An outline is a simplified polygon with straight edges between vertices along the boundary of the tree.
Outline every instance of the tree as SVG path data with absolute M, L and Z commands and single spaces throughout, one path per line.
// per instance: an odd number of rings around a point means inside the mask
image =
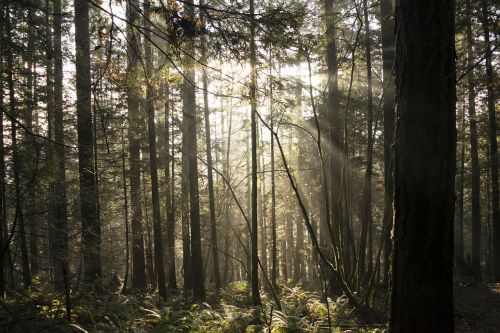
M 68 288 L 68 283 L 67 276 L 69 275 L 68 254 L 68 234 L 67 227 L 68 219 L 66 189 L 66 180 L 65 171 L 66 167 L 64 129 L 63 90 L 63 65 L 62 44 L 61 40 L 62 36 L 62 7 L 61 0 L 55 0 L 53 3 L 53 27 L 54 37 L 53 42 L 54 64 L 54 138 L 56 143 L 54 148 L 55 156 L 55 166 L 56 168 L 54 186 L 54 266 L 54 281 L 56 288 L 60 291 Z
M 256 27 L 254 15 L 255 15 L 254 0 L 250 0 L 250 63 L 251 70 L 250 75 L 250 89 L 249 93 L 251 108 L 251 178 L 252 182 L 251 187 L 251 266 L 251 280 L 252 300 L 253 306 L 261 305 L 258 276 L 258 227 L 257 204 L 257 195 L 258 191 L 257 176 L 257 128 L 256 115 L 257 111 L 256 88 L 257 83 L 256 60 L 256 52 L 255 31 Z
M 165 300 L 167 296 L 165 280 L 165 275 L 163 255 L 163 249 L 161 225 L 160 200 L 159 195 L 158 168 L 157 158 L 155 113 L 154 100 L 153 69 L 151 42 L 151 26 L 150 24 L 151 16 L 150 0 L 144 1 L 144 16 L 146 22 L 145 39 L 146 85 L 146 106 L 150 163 L 151 186 L 153 213 L 153 227 L 154 249 L 154 262 L 159 293 L 159 296 Z
M 205 300 L 205 294 L 202 253 L 201 244 L 200 219 L 199 186 L 198 185 L 197 126 L 196 116 L 195 79 L 195 73 L 192 61 L 188 60 L 187 68 L 184 81 L 183 94 L 184 112 L 187 129 L 187 149 L 189 168 L 189 187 L 190 209 L 191 247 L 192 276 L 193 290 L 193 296 L 195 300 L 200 301 Z M 188 19 L 193 21 L 195 20 L 193 0 L 186 0 L 185 5 L 186 15 Z M 193 41 L 189 39 L 187 49 L 189 54 L 194 54 L 193 49 Z
M 17 122 L 19 118 L 18 110 L 16 102 L 14 75 L 14 57 L 12 47 L 7 54 L 7 69 L 8 71 L 7 80 L 9 91 L 9 103 L 11 118 L 11 137 L 13 169 L 13 174 L 15 190 L 15 205 L 14 222 L 18 229 L 21 254 L 21 261 L 23 285 L 26 290 L 31 286 L 31 275 L 29 263 L 28 251 L 26 242 L 25 219 L 23 211 L 24 207 L 21 190 L 21 180 L 20 173 L 23 168 L 17 141 Z M 12 45 L 13 41 L 12 32 L 13 26 L 9 8 L 7 8 L 6 20 L 7 24 L 7 36 L 9 44 Z
M 215 197 L 214 190 L 212 152 L 210 130 L 210 114 L 208 98 L 208 77 L 206 68 L 203 68 L 202 76 L 203 86 L 203 104 L 204 110 L 205 134 L 207 161 L 208 185 L 209 199 L 211 242 L 210 240 L 211 246 L 213 265 L 213 270 L 215 286 L 217 290 L 221 288 L 221 280 L 219 266 L 219 252 L 217 238 L 217 225 L 215 207 Z M 207 60 L 206 49 L 206 41 L 204 37 L 201 45 L 202 59 Z M 204 5 L 204 1 L 200 1 L 200 6 Z
M 395 86 L 393 78 L 393 73 L 395 50 L 394 23 L 394 10 L 392 0 L 380 0 L 382 40 L 383 80 L 384 93 L 383 98 L 384 157 L 384 200 L 383 223 L 384 251 L 384 275 L 383 277 L 384 285 L 387 285 L 389 280 L 390 261 L 391 245 L 390 232 L 392 227 L 393 209 L 393 196 L 394 192 L 393 171 L 394 164 L 392 146 L 394 138 L 395 104 Z
M 494 83 L 492 61 L 492 54 L 489 27 L 489 22 L 488 5 L 486 0 L 481 0 L 482 12 L 482 17 L 481 22 L 483 30 L 485 45 L 485 58 L 488 114 L 489 134 L 488 136 L 489 142 L 491 182 L 492 183 L 491 190 L 492 221 L 493 237 L 493 247 L 492 260 L 493 266 L 492 268 L 494 281 L 500 282 L 500 218 L 499 195 L 498 164 L 496 114 L 494 90 Z
M 98 197 L 95 174 L 93 138 L 93 128 L 91 104 L 90 42 L 89 37 L 89 2 L 85 0 L 74 0 L 75 19 L 74 17 L 75 31 L 76 73 L 76 100 L 79 168 L 80 200 L 80 210 L 82 227 L 83 269 L 84 281 L 88 289 L 98 292 L 102 289 L 101 246 L 101 227 L 100 218 L 97 212 Z
M 372 273 L 372 222 L 372 188 L 373 156 L 373 98 L 372 75 L 371 52 L 371 36 L 368 14 L 368 0 L 363 0 L 363 11 L 365 31 L 366 68 L 367 72 L 367 137 L 368 135 L 367 146 L 366 169 L 365 174 L 362 198 L 361 218 L 362 228 L 360 242 L 360 248 L 358 252 L 359 257 L 358 264 L 358 279 L 364 279 Z M 367 271 L 365 271 L 365 261 L 369 262 L 368 263 Z M 367 254 L 367 258 L 365 260 L 365 254 Z
M 444 0 L 429 0 L 416 2 L 409 0 L 399 0 L 396 6 L 396 67 L 397 117 L 395 147 L 395 191 L 394 254 L 392 268 L 390 332 L 453 332 L 453 230 L 455 159 L 456 152 L 455 99 L 454 1 Z
M 146 275 L 144 243 L 141 198 L 141 176 L 140 153 L 141 138 L 140 133 L 141 129 L 140 100 L 140 37 L 136 28 L 131 25 L 139 24 L 139 19 L 137 11 L 138 5 L 137 1 L 132 0 L 127 2 L 127 13 L 129 24 L 127 24 L 127 55 L 128 59 L 127 68 L 128 75 L 127 88 L 128 125 L 129 159 L 130 169 L 129 174 L 130 180 L 130 184 L 132 247 L 132 289 L 140 290 L 144 290 L 147 284 Z
M 474 276 L 477 280 L 481 280 L 481 269 L 480 264 L 481 260 L 481 225 L 480 202 L 480 176 L 478 151 L 476 110 L 475 105 L 474 70 L 471 69 L 467 75 L 468 107 L 470 135 L 471 173 L 471 190 L 472 215 L 471 224 L 472 234 L 471 269 Z M 472 41 L 473 43 L 471 20 L 472 13 L 470 0 L 466 0 L 466 26 L 467 48 L 467 67 L 472 68 L 474 61 L 473 58 Z

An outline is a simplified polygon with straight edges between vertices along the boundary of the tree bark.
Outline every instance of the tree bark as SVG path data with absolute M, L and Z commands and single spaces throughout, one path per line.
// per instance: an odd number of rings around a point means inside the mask
M 189 168 L 189 187 L 190 209 L 191 247 L 191 254 L 193 297 L 195 301 L 204 301 L 206 297 L 204 284 L 203 263 L 201 245 L 200 220 L 199 194 L 198 179 L 197 152 L 197 129 L 195 88 L 193 85 L 195 81 L 195 72 L 192 60 L 188 57 L 184 81 L 183 94 L 183 105 L 187 123 L 187 149 Z M 193 1 L 187 0 L 185 3 L 185 10 L 187 19 L 191 20 L 195 20 Z M 188 41 L 187 49 L 189 54 L 194 54 L 193 41 Z
M 492 63 L 492 54 L 489 27 L 489 23 L 488 4 L 486 0 L 481 0 L 482 10 L 482 26 L 484 35 L 485 47 L 485 61 L 486 73 L 487 95 L 488 120 L 489 126 L 490 165 L 491 173 L 491 180 L 492 184 L 491 189 L 492 221 L 493 239 L 492 264 L 493 278 L 495 282 L 500 282 L 500 218 L 499 195 L 498 163 L 497 138 L 496 115 L 495 105 L 496 101 L 494 93 L 494 75 Z
M 127 17 L 130 24 L 127 24 L 127 55 L 128 59 L 127 68 L 128 75 L 127 90 L 128 127 L 129 161 L 130 195 L 132 246 L 132 275 L 131 288 L 138 291 L 146 289 L 147 285 L 144 241 L 143 230 L 143 222 L 141 198 L 141 167 L 140 155 L 141 135 L 140 96 L 141 92 L 140 69 L 140 37 L 132 24 L 139 24 L 139 17 L 137 12 L 138 4 L 137 0 L 131 0 L 127 2 Z
M 394 163 L 392 146 L 394 138 L 395 104 L 395 86 L 393 78 L 393 73 L 395 50 L 394 21 L 394 8 L 391 0 L 380 0 L 382 40 L 383 78 L 384 95 L 383 96 L 383 119 L 384 135 L 384 208 L 383 215 L 384 259 L 384 264 L 383 285 L 387 286 L 389 282 L 390 260 L 390 256 L 392 245 L 390 234 L 392 229 L 394 184 L 393 175 Z
M 176 252 L 175 247 L 175 217 L 173 200 L 174 196 L 174 177 L 173 173 L 174 169 L 173 165 L 174 161 L 173 155 L 170 151 L 170 146 L 171 132 L 170 130 L 171 122 L 168 117 L 173 114 L 170 109 L 170 88 L 168 80 L 169 74 L 167 70 L 167 79 L 163 82 L 165 95 L 164 108 L 164 125 L 165 139 L 164 143 L 165 147 L 165 182 L 166 186 L 165 190 L 166 194 L 166 213 L 167 217 L 166 232 L 166 240 L 167 252 L 166 250 L 167 259 L 166 278 L 167 288 L 171 290 L 177 290 L 176 271 L 175 256 Z M 172 149 L 174 148 L 172 144 Z M 172 168 L 170 167 L 172 163 Z
M 257 111 L 256 88 L 257 83 L 256 60 L 256 50 L 255 35 L 256 25 L 254 17 L 255 10 L 254 7 L 254 0 L 250 0 L 250 13 L 251 17 L 250 24 L 250 65 L 251 69 L 250 78 L 250 86 L 251 122 L 251 176 L 252 180 L 251 199 L 252 214 L 251 219 L 251 280 L 252 300 L 253 306 L 257 306 L 261 305 L 258 276 L 258 227 L 257 204 L 258 183 L 257 174 L 257 128 L 256 115 Z
M 74 17 L 75 31 L 76 63 L 76 98 L 78 146 L 80 195 L 83 252 L 84 282 L 89 290 L 98 292 L 102 290 L 101 245 L 101 230 L 100 219 L 97 213 L 98 198 L 95 175 L 91 102 L 90 48 L 89 31 L 89 2 L 85 0 L 74 0 L 75 19 Z
M 202 74 L 203 88 L 204 108 L 205 134 L 207 161 L 208 184 L 209 200 L 210 224 L 211 240 L 210 238 L 212 257 L 212 268 L 215 285 L 217 292 L 221 287 L 221 281 L 219 265 L 219 253 L 217 235 L 217 224 L 215 206 L 215 199 L 214 188 L 212 154 L 210 127 L 210 112 L 208 103 L 208 76 L 205 68 L 202 68 Z M 206 54 L 206 41 L 204 37 L 201 48 L 202 58 L 205 62 L 208 60 Z M 202 0 L 200 3 L 201 7 L 204 3 Z
M 390 332 L 453 332 L 453 231 L 456 134 L 455 123 L 455 93 L 454 0 L 424 0 L 416 2 L 411 0 L 398 0 L 396 7 L 396 62 L 397 116 L 395 147 L 395 216 L 390 315 Z
M 373 165 L 372 162 L 373 133 L 372 135 L 373 117 L 373 103 L 372 80 L 371 57 L 371 40 L 368 13 L 368 0 L 363 0 L 363 8 L 365 32 L 366 70 L 367 68 L 367 156 L 363 190 L 361 212 L 361 220 L 362 228 L 358 256 L 358 279 L 364 280 L 371 275 L 372 267 L 372 214 L 372 195 L 371 182 Z M 365 262 L 367 262 L 367 268 L 365 271 Z M 368 257 L 365 259 L 365 252 Z
M 56 168 L 54 186 L 54 246 L 54 281 L 56 289 L 63 292 L 68 286 L 69 282 L 67 278 L 69 274 L 68 222 L 65 168 L 66 168 L 65 157 L 63 94 L 63 73 L 62 36 L 62 5 L 61 0 L 54 0 L 53 5 L 53 29 L 54 37 L 53 41 L 54 67 L 54 136 L 56 143 L 54 147 Z
M 471 212 L 472 248 L 471 254 L 472 272 L 476 280 L 481 281 L 481 224 L 480 201 L 480 176 L 478 150 L 477 127 L 475 103 L 474 75 L 474 71 L 472 68 L 467 75 L 468 105 L 470 136 L 471 172 L 471 200 L 472 208 Z M 467 67 L 471 69 L 474 63 L 472 44 L 473 42 L 471 20 L 472 12 L 470 0 L 466 0 L 466 27 L 467 49 Z
M 149 23 L 151 13 L 150 0 L 144 0 L 144 6 L 145 24 L 146 28 L 144 33 L 145 37 L 146 81 L 146 106 L 148 133 L 148 138 L 150 161 L 151 185 L 152 196 L 153 218 L 154 257 L 154 261 L 157 281 L 159 294 L 160 297 L 166 300 L 167 296 L 165 280 L 165 272 L 164 268 L 161 217 L 159 191 L 156 134 L 154 100 L 153 69 L 151 42 L 151 26 Z
M 6 276 L 6 266 L 7 260 L 6 260 L 8 249 L 8 243 L 6 242 L 7 236 L 6 232 L 7 227 L 6 214 L 6 202 L 5 179 L 5 157 L 4 134 L 4 92 L 4 83 L 3 78 L 0 81 L 0 108 L 2 109 L 0 113 L 0 252 L 0 298 L 5 298 Z M 0 57 L 0 67 L 4 65 L 3 53 Z

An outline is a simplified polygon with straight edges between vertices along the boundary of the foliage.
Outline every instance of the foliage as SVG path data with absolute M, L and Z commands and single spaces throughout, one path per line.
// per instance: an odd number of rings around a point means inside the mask
M 250 332 L 293 333 L 306 332 L 323 332 L 328 327 L 327 310 L 318 293 L 307 291 L 297 287 L 292 288 L 284 287 L 282 291 L 282 311 L 276 310 L 268 299 L 263 295 L 263 306 L 261 310 L 254 308 L 250 305 L 248 285 L 245 281 L 232 283 L 220 291 L 221 301 L 212 304 L 204 303 L 187 303 L 182 298 L 172 295 L 168 302 L 161 302 L 155 294 L 139 295 L 111 294 L 98 296 L 94 295 L 81 295 L 73 300 L 74 305 L 71 314 L 71 323 L 66 320 L 65 306 L 56 293 L 45 294 L 38 292 L 16 298 L 10 298 L 2 306 L 0 312 L 0 331 L 27 332 L 148 332 L 156 333 L 165 332 L 212 332 L 217 333 Z M 359 329 L 363 332 L 382 332 L 378 330 L 364 330 L 352 314 L 344 299 L 340 298 L 334 302 L 329 300 L 332 326 L 337 328 L 333 332 L 343 332 L 347 327 Z

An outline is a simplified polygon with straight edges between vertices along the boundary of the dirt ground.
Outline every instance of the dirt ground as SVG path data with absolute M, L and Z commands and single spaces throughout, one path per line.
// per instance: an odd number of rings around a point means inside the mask
M 496 333 L 500 332 L 500 284 L 494 285 L 477 285 L 455 288 L 455 331 L 462 333 Z

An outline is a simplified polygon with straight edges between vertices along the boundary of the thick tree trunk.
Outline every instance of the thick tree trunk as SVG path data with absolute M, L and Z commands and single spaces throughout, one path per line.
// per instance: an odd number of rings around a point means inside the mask
M 54 281 L 56 289 L 60 291 L 67 290 L 69 282 L 67 276 L 70 275 L 69 269 L 68 244 L 68 217 L 66 192 L 64 132 L 63 89 L 63 73 L 62 36 L 62 5 L 61 0 L 54 0 L 53 5 L 53 17 L 54 46 L 53 50 L 54 58 L 54 137 L 56 143 L 54 148 L 55 156 L 55 168 L 56 166 L 54 185 L 54 249 Z
M 140 135 L 141 131 L 140 98 L 141 91 L 140 68 L 140 37 L 134 28 L 129 24 L 127 24 L 127 55 L 128 59 L 127 68 L 128 75 L 127 90 L 128 125 L 129 160 L 130 168 L 129 172 L 130 182 L 130 192 L 132 247 L 132 275 L 131 288 L 135 290 L 144 290 L 147 286 L 144 242 L 143 229 L 143 222 L 141 198 L 141 168 L 140 153 L 141 139 Z M 139 24 L 139 17 L 137 12 L 138 4 L 137 0 L 132 0 L 127 3 L 127 18 L 131 24 Z
M 164 268 L 161 217 L 159 192 L 158 169 L 157 157 L 156 134 L 154 99 L 153 68 L 151 42 L 151 27 L 149 23 L 150 17 L 150 1 L 146 0 L 144 3 L 145 27 L 146 25 L 145 36 L 146 83 L 146 106 L 148 133 L 148 138 L 150 161 L 151 185 L 153 216 L 154 259 L 155 268 L 159 294 L 160 297 L 166 300 L 167 296 L 165 280 L 165 272 Z
M 471 172 L 471 198 L 472 212 L 471 210 L 472 249 L 471 254 L 472 272 L 475 278 L 480 281 L 481 277 L 481 225 L 480 202 L 480 176 L 478 150 L 477 130 L 476 111 L 475 106 L 474 71 L 472 68 L 467 75 L 468 105 L 470 136 Z M 471 18 L 472 14 L 470 0 L 466 0 L 466 26 L 467 48 L 467 67 L 471 69 L 474 63 L 472 44 L 473 43 L 472 34 Z
M 74 22 L 75 26 L 76 68 L 76 97 L 77 123 L 80 190 L 80 196 L 83 252 L 84 282 L 87 288 L 94 291 L 102 291 L 101 244 L 101 232 L 100 219 L 97 213 L 98 198 L 95 175 L 92 116 L 91 105 L 90 47 L 89 32 L 89 2 L 85 0 L 74 0 L 75 14 Z
M 207 161 L 208 184 L 209 200 L 210 226 L 210 240 L 212 256 L 212 269 L 216 290 L 221 289 L 221 281 L 219 265 L 219 252 L 217 236 L 217 224 L 215 206 L 215 199 L 213 174 L 212 151 L 210 129 L 210 114 L 208 96 L 208 78 L 206 68 L 202 68 L 202 75 L 203 87 L 204 109 L 205 134 Z M 205 62 L 207 61 L 206 52 L 206 42 L 203 38 L 201 49 L 202 47 L 202 58 Z M 203 5 L 203 1 L 201 1 L 199 5 Z
M 393 78 L 393 73 L 395 49 L 394 22 L 394 8 L 391 0 L 380 0 L 382 40 L 383 78 L 384 95 L 383 96 L 383 106 L 384 148 L 384 209 L 383 213 L 384 263 L 383 285 L 387 286 L 389 282 L 390 260 L 390 256 L 392 245 L 390 234 L 392 229 L 394 184 L 393 175 L 394 161 L 392 147 L 394 136 L 395 106 L 395 86 Z
M 453 332 L 453 231 L 456 134 L 455 123 L 455 95 L 454 0 L 424 0 L 416 2 L 411 0 L 399 0 L 396 6 L 396 59 L 397 117 L 395 148 L 395 202 L 394 251 L 392 271 L 390 332 Z
M 494 88 L 494 75 L 492 63 L 492 54 L 489 27 L 489 23 L 488 4 L 486 0 L 481 0 L 482 10 L 482 26 L 484 35 L 485 47 L 487 97 L 489 132 L 490 159 L 491 179 L 492 184 L 491 189 L 492 221 L 493 239 L 492 264 L 493 278 L 495 282 L 500 282 L 500 217 L 499 194 L 498 164 L 496 114 Z
M 186 66 L 186 75 L 184 79 L 183 92 L 183 107 L 187 128 L 187 150 L 189 165 L 189 187 L 190 209 L 191 247 L 191 254 L 193 297 L 195 301 L 202 301 L 206 298 L 204 283 L 203 264 L 201 244 L 200 219 L 197 155 L 197 136 L 196 103 L 195 88 L 193 85 L 195 82 L 195 71 L 192 60 L 188 59 Z M 194 20 L 195 16 L 193 2 L 192 0 L 185 1 L 185 14 L 188 19 Z M 187 49 L 190 54 L 194 54 L 193 41 L 189 41 Z

